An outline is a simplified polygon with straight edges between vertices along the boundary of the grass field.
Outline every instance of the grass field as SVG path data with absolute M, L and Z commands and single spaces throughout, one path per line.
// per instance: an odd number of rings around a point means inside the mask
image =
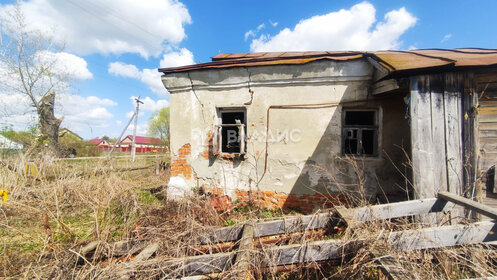
M 155 175 L 155 157 L 140 157 L 133 163 L 127 158 L 61 161 L 40 160 L 31 164 L 36 166 L 33 172 L 25 173 L 26 160 L 21 157 L 8 157 L 0 168 L 0 188 L 8 193 L 7 201 L 2 203 L 0 210 L 1 221 L 0 226 L 0 273 L 1 277 L 32 278 L 42 274 L 44 268 L 58 259 L 59 254 L 93 240 L 100 240 L 110 242 L 132 237 L 132 232 L 140 216 L 150 208 L 162 205 L 162 201 L 150 192 L 167 183 L 168 175 L 164 170 Z M 160 160 L 167 161 L 167 156 L 161 156 Z

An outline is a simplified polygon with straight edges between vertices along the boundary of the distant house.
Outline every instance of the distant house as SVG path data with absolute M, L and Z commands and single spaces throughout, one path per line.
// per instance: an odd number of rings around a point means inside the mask
M 89 143 L 98 147 L 99 149 L 108 150 L 111 148 L 111 144 L 107 141 L 108 140 L 96 138 L 88 141 Z
M 62 139 L 73 142 L 83 141 L 83 138 L 77 134 L 66 128 L 63 128 L 59 130 L 59 139 Z
M 2 135 L 0 135 L 0 149 L 3 150 L 21 150 L 23 149 L 23 145 L 19 143 L 12 141 Z
M 158 138 L 141 136 L 136 136 L 136 153 L 154 152 L 165 151 L 166 147 L 164 142 Z M 133 136 L 129 135 L 119 142 L 118 146 L 122 152 L 131 151 Z

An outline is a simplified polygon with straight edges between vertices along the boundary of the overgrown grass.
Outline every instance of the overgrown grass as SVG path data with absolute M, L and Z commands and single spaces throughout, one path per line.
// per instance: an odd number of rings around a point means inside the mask
M 159 175 L 155 175 L 155 157 L 139 158 L 133 164 L 126 158 L 90 160 L 57 161 L 50 159 L 38 159 L 30 164 L 36 166 L 36 171 L 26 174 L 25 167 L 29 161 L 21 156 L 13 155 L 2 159 L 0 170 L 0 189 L 7 190 L 9 196 L 7 202 L 0 205 L 0 276 L 16 278 L 36 278 L 44 267 L 59 259 L 63 259 L 68 250 L 94 240 L 105 242 L 112 242 L 132 237 L 137 222 L 149 207 L 157 207 L 163 202 L 148 191 L 167 183 L 167 173 L 163 171 Z M 138 170 L 129 170 L 140 167 L 150 167 Z
M 213 229 L 240 224 L 250 219 L 254 220 L 279 218 L 285 215 L 300 215 L 299 209 L 262 209 L 242 201 L 235 201 L 232 210 L 224 213 L 216 213 L 207 196 L 193 195 L 177 201 L 165 199 L 164 185 L 168 182 L 168 171 L 155 175 L 155 157 L 143 158 L 132 164 L 129 159 L 58 161 L 42 159 L 35 162 L 39 172 L 31 177 L 23 173 L 27 159 L 11 157 L 3 160 L 0 170 L 0 186 L 9 192 L 9 201 L 0 206 L 0 277 L 15 279 L 97 279 L 106 276 L 117 276 L 118 272 L 130 268 L 126 262 L 112 257 L 112 244 L 121 241 L 134 240 L 159 244 L 156 259 L 143 265 L 144 269 L 133 270 L 133 275 L 139 279 L 154 279 L 162 277 L 161 262 L 203 253 L 198 249 L 198 241 L 211 235 Z M 253 276 L 259 279 L 383 279 L 373 252 L 386 252 L 395 257 L 401 267 L 419 279 L 454 279 L 491 276 L 497 274 L 496 264 L 497 254 L 493 248 L 478 245 L 455 248 L 406 252 L 391 250 L 382 238 L 376 238 L 381 233 L 422 227 L 408 219 L 399 219 L 395 221 L 383 221 L 368 223 L 343 230 L 318 231 L 307 234 L 290 234 L 272 246 L 303 243 L 320 239 L 339 239 L 343 241 L 370 240 L 365 246 L 341 259 L 324 263 L 316 263 L 296 266 L 288 271 L 280 271 L 266 253 L 269 245 L 257 244 L 259 251 L 255 252 L 252 262 Z M 76 253 L 85 245 L 93 241 L 101 242 L 93 258 L 81 263 Z M 227 271 L 214 277 L 231 280 L 234 271 Z M 147 166 L 151 168 L 135 170 L 130 169 Z M 366 201 L 357 204 L 365 205 Z

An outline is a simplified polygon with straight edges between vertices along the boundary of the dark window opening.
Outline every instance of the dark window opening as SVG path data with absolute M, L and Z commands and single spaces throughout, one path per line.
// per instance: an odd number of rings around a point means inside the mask
M 354 155 L 364 155 L 373 156 L 377 154 L 378 146 L 378 136 L 377 115 L 377 111 L 373 110 L 344 110 L 343 127 L 343 154 Z
M 241 154 L 245 154 L 245 137 L 246 133 L 245 129 L 246 121 L 246 116 L 245 111 L 225 110 L 220 110 L 220 125 L 218 126 L 219 142 L 218 153 Z

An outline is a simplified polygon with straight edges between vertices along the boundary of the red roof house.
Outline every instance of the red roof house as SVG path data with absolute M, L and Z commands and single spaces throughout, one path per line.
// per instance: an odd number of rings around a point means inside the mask
M 155 152 L 165 149 L 165 143 L 161 140 L 159 138 L 142 136 L 136 136 L 135 140 L 136 148 L 136 153 L 147 152 Z M 121 151 L 128 151 L 131 149 L 133 137 L 132 135 L 127 135 L 124 139 L 120 141 L 118 145 L 121 149 Z
M 96 146 L 100 149 L 105 149 L 103 150 L 110 149 L 111 145 L 110 144 L 107 140 L 103 139 L 96 138 L 88 141 L 91 144 Z

